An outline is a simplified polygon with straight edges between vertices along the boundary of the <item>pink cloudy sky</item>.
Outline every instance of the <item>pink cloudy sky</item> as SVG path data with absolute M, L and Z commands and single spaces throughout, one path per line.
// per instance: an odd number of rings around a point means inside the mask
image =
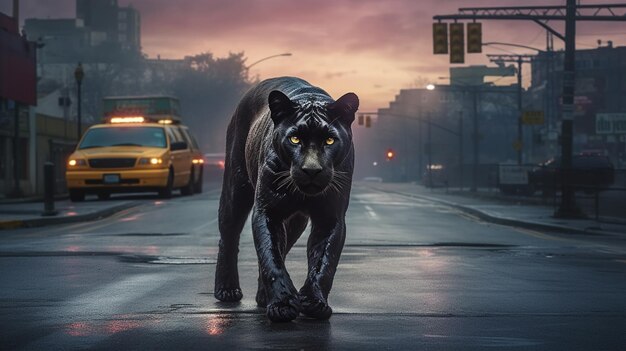
M 512 0 L 291 0 L 119 0 L 120 5 L 134 5 L 142 14 L 143 49 L 150 57 L 179 58 L 189 54 L 210 51 L 219 56 L 244 51 L 250 63 L 267 56 L 290 51 L 294 56 L 277 58 L 261 63 L 250 70 L 261 79 L 282 75 L 298 76 L 324 88 L 335 97 L 352 90 L 362 98 L 362 111 L 386 106 L 402 88 L 420 86 L 425 82 L 443 82 L 437 77 L 448 76 L 448 57 L 432 55 L 431 27 L 433 14 L 454 14 L 459 7 L 479 6 L 520 6 L 520 1 Z M 483 26 L 483 41 L 511 42 L 541 48 L 545 47 L 545 31 L 533 23 L 518 22 L 484 21 Z M 615 45 L 626 45 L 626 22 L 579 24 L 577 41 L 579 49 L 596 47 L 596 39 L 612 39 Z M 22 17 L 70 17 L 74 15 L 74 0 L 22 0 Z M 565 0 L 525 0 L 523 5 L 563 5 Z M 483 54 L 466 55 L 468 64 L 488 64 Z M 504 47 L 486 49 L 490 53 L 519 53 L 525 50 Z M 10 14 L 11 0 L 0 0 L 0 11 Z M 587 1 L 583 4 L 614 2 L 620 1 Z M 562 46 L 556 39 L 557 48 Z

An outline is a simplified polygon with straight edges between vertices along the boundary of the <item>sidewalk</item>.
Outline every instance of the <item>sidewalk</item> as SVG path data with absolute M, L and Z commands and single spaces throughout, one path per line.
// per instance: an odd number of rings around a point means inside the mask
M 476 196 L 470 192 L 462 193 L 456 192 L 452 194 L 446 193 L 444 189 L 431 189 L 411 183 L 372 183 L 371 187 L 377 190 L 396 193 L 409 196 L 428 200 L 452 207 L 485 221 L 499 224 L 523 227 L 528 229 L 545 230 L 572 233 L 600 235 L 613 235 L 626 236 L 626 225 L 620 224 L 599 222 L 592 219 L 559 219 L 552 216 L 555 209 L 550 205 L 519 203 L 508 203 L 482 196 Z
M 39 201 L 22 202 L 14 201 L 0 202 L 0 230 L 43 226 L 47 225 L 71 223 L 76 222 L 93 220 L 110 216 L 120 211 L 139 205 L 137 201 L 120 200 L 98 201 L 88 201 L 77 203 L 70 202 L 69 200 L 55 201 L 55 208 L 58 214 L 54 216 L 41 216 L 44 207 L 43 202 Z

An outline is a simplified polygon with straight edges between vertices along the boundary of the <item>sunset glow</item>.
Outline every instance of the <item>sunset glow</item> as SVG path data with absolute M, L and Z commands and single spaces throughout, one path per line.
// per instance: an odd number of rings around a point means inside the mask
M 142 49 L 151 58 L 173 59 L 208 51 L 218 56 L 225 56 L 230 52 L 244 52 L 249 64 L 265 57 L 287 52 L 292 53 L 291 57 L 276 57 L 254 66 L 249 72 L 252 77 L 265 78 L 288 75 L 301 77 L 325 89 L 335 98 L 351 90 L 361 97 L 361 111 L 387 106 L 400 89 L 425 86 L 424 82 L 437 82 L 437 77 L 448 76 L 448 55 L 432 55 L 432 15 L 456 13 L 458 7 L 477 6 L 519 6 L 519 1 L 476 0 L 472 2 L 453 0 L 444 2 L 431 0 L 422 1 L 404 0 L 375 1 L 371 0 L 333 0 L 305 1 L 271 0 L 206 1 L 190 0 L 171 1 L 161 0 L 119 0 L 121 6 L 132 5 L 140 11 L 142 20 Z M 485 21 L 483 25 L 484 41 L 510 42 L 545 49 L 545 30 L 534 23 Z M 622 27 L 611 23 L 581 23 L 578 27 L 578 49 L 597 47 L 596 39 L 613 40 L 614 46 L 625 45 Z M 74 13 L 74 0 L 62 0 L 51 2 L 32 0 L 22 0 L 22 17 L 71 17 Z M 466 54 L 466 64 L 489 64 L 484 54 Z M 488 53 L 524 52 L 524 49 L 490 47 L 483 50 Z M 546 0 L 530 0 L 523 5 L 561 5 L 564 1 Z M 10 12 L 10 1 L 2 0 L 0 11 Z M 563 45 L 556 39 L 555 46 L 559 50 Z M 585 4 L 602 3 L 597 1 L 584 1 Z M 499 83 L 512 83 L 502 79 Z

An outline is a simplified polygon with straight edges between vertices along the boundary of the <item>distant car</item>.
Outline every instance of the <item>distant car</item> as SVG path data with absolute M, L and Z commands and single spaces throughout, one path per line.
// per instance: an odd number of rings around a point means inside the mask
M 431 166 L 427 165 L 425 170 L 422 175 L 422 184 L 426 187 L 432 188 L 441 187 L 448 187 L 448 173 L 446 169 L 443 165 L 439 164 L 432 164 Z
M 205 167 L 209 180 L 217 181 L 222 180 L 225 164 L 225 153 L 204 153 Z
M 614 167 L 608 157 L 596 154 L 587 154 L 582 154 L 574 155 L 572 159 L 572 168 L 567 175 L 562 173 L 560 158 L 554 158 L 545 162 L 540 164 L 528 173 L 529 184 L 536 190 L 540 190 L 545 194 L 553 193 L 561 187 L 561 181 L 563 176 L 567 176 L 568 182 L 578 190 L 582 190 L 589 193 L 602 190 L 611 186 L 614 181 Z

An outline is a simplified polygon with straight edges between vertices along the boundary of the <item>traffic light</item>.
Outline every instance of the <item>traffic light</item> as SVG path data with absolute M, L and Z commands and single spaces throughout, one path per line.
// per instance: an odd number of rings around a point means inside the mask
M 366 128 L 370 128 L 371 126 L 371 117 L 368 115 L 366 115 L 365 118 L 365 126 Z
M 449 44 L 450 46 L 450 63 L 456 64 L 460 64 L 464 63 L 464 53 L 465 49 L 464 36 L 464 23 L 451 23 L 450 26 Z
M 467 23 L 467 53 L 482 53 L 482 28 L 481 23 Z
M 433 23 L 433 50 L 434 54 L 448 54 L 448 23 Z
M 358 125 L 363 125 L 364 123 L 364 115 L 360 115 L 362 114 L 358 115 Z
M 390 148 L 390 149 L 387 150 L 386 157 L 387 161 L 388 161 L 392 160 L 395 156 L 395 154 L 394 150 Z

